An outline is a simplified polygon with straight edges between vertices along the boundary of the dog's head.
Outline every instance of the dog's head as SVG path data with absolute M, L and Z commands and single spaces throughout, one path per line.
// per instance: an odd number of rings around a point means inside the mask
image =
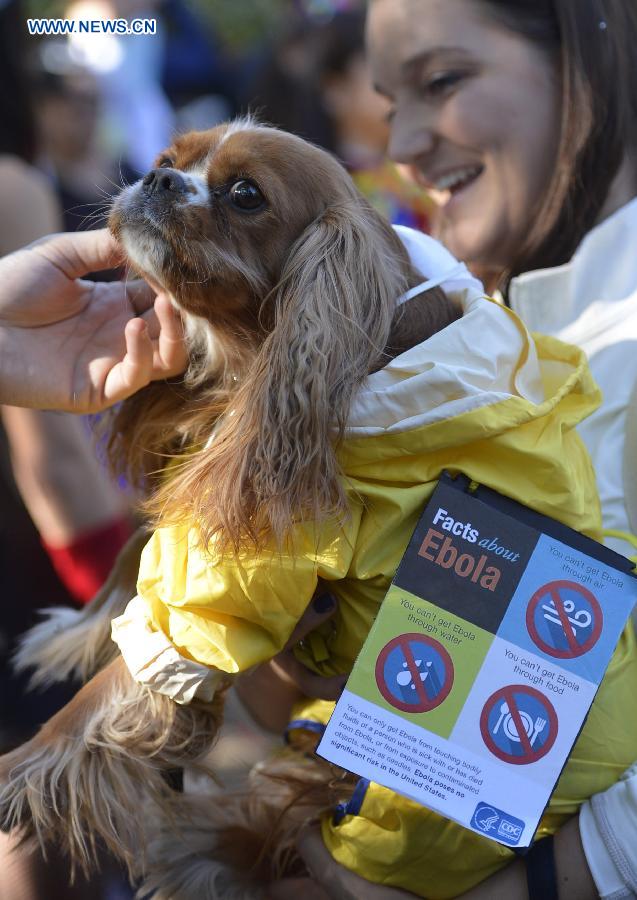
M 390 243 L 392 262 L 402 256 L 403 276 L 408 267 L 400 244 L 362 199 L 343 167 L 329 154 L 295 136 L 245 119 L 203 132 L 195 132 L 178 137 L 170 147 L 159 155 L 154 166 L 141 181 L 125 189 L 114 202 L 109 227 L 120 240 L 132 263 L 153 284 L 168 290 L 182 309 L 219 326 L 229 320 L 249 325 L 259 320 L 271 328 L 272 317 L 264 301 L 279 282 L 301 236 L 306 237 L 304 265 L 311 265 L 309 239 L 322 225 L 329 227 L 326 216 L 342 225 L 347 218 L 360 217 L 361 239 L 387 254 L 387 246 L 378 247 L 378 230 L 382 231 L 383 244 Z M 341 263 L 351 270 L 353 264 L 341 259 Z
M 421 281 L 397 235 L 359 193 L 344 168 L 329 154 L 299 138 L 247 119 L 179 137 L 158 159 L 154 168 L 138 183 L 124 190 L 114 205 L 109 224 L 135 266 L 153 285 L 168 290 L 185 315 L 194 361 L 186 386 L 198 391 L 190 407 L 183 391 L 173 409 L 146 403 L 143 396 L 127 402 L 135 411 L 125 419 L 125 429 L 136 433 L 128 442 L 160 449 L 178 429 L 193 444 L 207 446 L 161 496 L 164 512 L 192 506 L 207 536 L 222 532 L 237 545 L 241 533 L 260 534 L 272 530 L 280 537 L 303 508 L 316 515 L 345 505 L 334 452 L 335 438 L 343 432 L 353 394 L 367 374 L 395 352 L 416 343 L 454 318 L 441 291 L 431 292 L 426 314 L 413 318 L 414 301 L 397 310 L 397 300 L 404 291 Z M 213 419 L 220 417 L 213 444 L 208 441 Z

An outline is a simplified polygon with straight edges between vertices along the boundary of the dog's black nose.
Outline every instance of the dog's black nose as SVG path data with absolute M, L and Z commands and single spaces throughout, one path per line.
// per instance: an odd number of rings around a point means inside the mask
M 149 171 L 142 180 L 143 189 L 145 193 L 158 195 L 171 193 L 176 194 L 182 194 L 186 192 L 186 182 L 182 175 L 176 170 L 164 167 Z

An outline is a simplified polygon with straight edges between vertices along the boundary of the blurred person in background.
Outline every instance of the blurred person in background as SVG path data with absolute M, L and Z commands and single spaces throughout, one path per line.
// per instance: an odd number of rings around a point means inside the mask
M 131 529 L 126 501 L 112 484 L 96 458 L 83 419 L 69 415 L 3 407 L 0 437 L 0 581 L 2 588 L 2 614 L 0 618 L 0 751 L 5 752 L 30 737 L 37 727 L 71 697 L 77 686 L 68 685 L 33 694 L 26 691 L 26 678 L 11 671 L 10 658 L 19 634 L 35 623 L 35 611 L 43 606 L 88 601 L 104 578 Z M 39 151 L 25 68 L 24 13 L 14 0 L 0 8 L 0 105 L 4 126 L 0 138 L 0 256 L 61 227 L 60 208 L 45 176 L 32 165 Z M 0 834 L 0 900 L 78 900 L 102 897 L 102 881 L 89 884 L 80 877 L 71 887 L 67 864 L 51 852 L 46 863 L 39 853 L 14 848 L 10 838 Z M 122 898 L 127 896 L 115 875 L 112 887 Z
M 432 205 L 422 191 L 401 176 L 399 169 L 386 156 L 389 129 L 386 118 L 387 104 L 373 89 L 364 46 L 365 11 L 355 8 L 339 12 L 337 3 L 327 18 L 316 21 L 299 11 L 294 14 L 285 34 L 268 52 L 247 91 L 243 105 L 254 110 L 259 119 L 296 133 L 334 153 L 345 165 L 359 188 L 390 222 L 429 231 Z
M 123 155 L 136 173 L 142 174 L 149 170 L 157 153 L 169 144 L 175 123 L 174 112 L 161 84 L 166 39 L 161 12 L 160 0 L 75 0 L 65 7 L 65 18 L 89 20 L 127 18 L 149 18 L 157 20 L 155 34 L 121 35 L 109 33 L 74 33 L 67 38 L 69 56 L 75 64 L 91 71 L 97 80 L 104 105 L 105 136 L 115 157 Z
M 181 131 L 207 129 L 234 116 L 238 109 L 240 91 L 239 86 L 242 68 L 229 50 L 221 42 L 209 22 L 203 20 L 196 8 L 185 0 L 164 0 L 160 7 L 165 35 L 164 54 L 161 76 L 162 84 L 168 98 L 176 113 L 177 128 Z
M 155 19 L 155 32 L 150 34 L 75 33 L 64 38 L 49 39 L 40 47 L 41 75 L 38 80 L 39 116 L 44 152 L 62 187 L 65 212 L 69 201 L 101 193 L 101 199 L 147 172 L 158 152 L 169 144 L 174 129 L 209 128 L 235 114 L 237 73 L 230 55 L 223 52 L 211 28 L 185 0 L 74 0 L 66 6 L 65 15 L 71 19 Z M 72 229 L 84 218 L 81 206 L 64 221 Z
M 429 232 L 432 203 L 418 187 L 402 176 L 399 169 L 386 155 L 389 138 L 388 104 L 373 88 L 364 44 L 365 15 L 363 11 L 337 13 L 321 29 L 317 73 L 321 102 L 330 119 L 334 138 L 333 150 L 347 168 L 359 188 L 388 221 Z
M 107 215 L 110 198 L 124 186 L 139 177 L 124 157 L 117 158 L 110 154 L 102 141 L 98 130 L 101 99 L 98 81 L 92 72 L 73 64 L 66 53 L 63 41 L 43 41 L 40 46 L 38 56 L 40 63 L 33 77 L 33 94 L 38 143 L 37 164 L 50 178 L 62 210 L 63 228 L 67 231 L 104 226 Z M 47 71 L 52 56 L 56 57 L 56 71 Z

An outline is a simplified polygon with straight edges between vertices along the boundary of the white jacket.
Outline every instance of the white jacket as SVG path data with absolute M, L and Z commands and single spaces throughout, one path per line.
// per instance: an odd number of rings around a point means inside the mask
M 597 477 L 605 529 L 637 534 L 637 198 L 588 233 L 570 263 L 560 267 L 526 273 L 513 280 L 510 291 L 510 304 L 532 331 L 542 331 L 585 349 L 593 376 L 602 389 L 604 401 L 600 409 L 578 427 L 591 455 Z M 585 804 L 579 817 L 583 846 L 600 896 L 614 900 L 637 897 L 637 762 L 616 785 Z M 608 538 L 607 543 L 622 554 L 634 555 L 634 547 L 619 538 Z

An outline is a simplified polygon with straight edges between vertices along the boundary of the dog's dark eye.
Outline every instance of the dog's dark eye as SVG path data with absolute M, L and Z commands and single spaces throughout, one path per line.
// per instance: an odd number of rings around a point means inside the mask
M 240 180 L 230 188 L 229 195 L 231 202 L 240 209 L 244 210 L 253 211 L 258 209 L 264 204 L 265 199 L 259 189 L 252 182 L 245 180 Z
M 165 167 L 170 168 L 172 168 L 174 164 L 172 160 L 171 159 L 167 157 L 163 157 L 159 162 L 159 168 Z

